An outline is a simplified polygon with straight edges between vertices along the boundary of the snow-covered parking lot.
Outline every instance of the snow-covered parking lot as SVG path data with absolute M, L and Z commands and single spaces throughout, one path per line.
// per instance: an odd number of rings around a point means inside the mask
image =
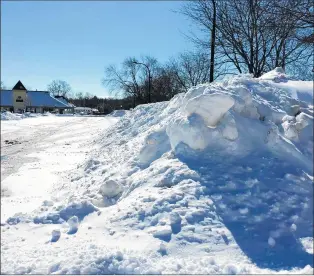
M 118 120 L 111 117 L 82 117 L 70 116 L 66 117 L 50 116 L 39 116 L 35 118 L 28 118 L 20 120 L 15 120 L 1 121 L 1 191 L 2 195 L 1 204 L 1 220 L 3 221 L 18 212 L 23 212 L 32 211 L 46 199 L 52 192 L 57 183 L 61 183 L 68 180 L 67 172 L 76 168 L 77 165 L 82 163 L 92 151 L 97 150 L 97 146 L 93 142 L 98 135 Z

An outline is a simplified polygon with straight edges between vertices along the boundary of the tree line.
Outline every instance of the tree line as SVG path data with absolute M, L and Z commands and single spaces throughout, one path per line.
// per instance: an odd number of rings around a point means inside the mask
M 195 1 L 187 1 L 178 12 L 184 15 L 198 27 L 199 34 L 190 33 L 185 35 L 197 46 L 195 51 L 182 53 L 162 65 L 154 57 L 146 56 L 140 58 L 130 57 L 126 58 L 120 66 L 110 65 L 105 69 L 105 75 L 102 82 L 112 93 L 121 95 L 133 101 L 133 106 L 144 103 L 168 100 L 178 93 L 184 92 L 192 86 L 206 82 L 210 82 L 230 74 L 249 73 L 256 77 L 277 67 L 281 67 L 289 74 L 301 80 L 313 80 L 314 8 L 311 0 L 197 0 Z

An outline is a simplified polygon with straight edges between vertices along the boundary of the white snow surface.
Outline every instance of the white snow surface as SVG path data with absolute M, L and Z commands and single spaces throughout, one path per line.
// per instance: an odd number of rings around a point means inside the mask
M 130 111 L 126 110 L 116 110 L 112 111 L 109 115 L 109 116 L 116 117 L 121 117 L 128 113 Z
M 38 129 L 25 136 L 37 147 L 26 157 L 33 158 L 2 180 L 3 196 L 1 200 L 1 273 L 108 274 L 223 274 L 284 273 L 313 274 L 313 251 L 310 243 L 313 239 L 313 110 L 309 103 L 293 97 L 289 91 L 271 80 L 255 79 L 248 75 L 241 75 L 225 81 L 193 87 L 185 94 L 176 95 L 171 101 L 139 106 L 118 119 L 85 117 L 50 117 L 1 122 L 1 134 L 17 136 L 22 127 L 29 124 Z M 7 171 L 11 163 L 9 153 L 1 161 Z
M 308 104 L 313 105 L 313 98 L 314 82 L 312 81 L 299 81 L 286 74 L 284 70 L 280 67 L 278 67 L 271 71 L 266 73 L 259 78 L 261 80 L 271 81 L 274 86 L 281 89 L 285 90 L 290 93 L 291 96 L 296 99 L 307 102 Z
M 22 114 L 7 112 L 9 111 L 4 111 L 6 112 L 1 112 L 1 116 L 0 114 L 1 120 L 19 120 L 27 118 L 35 118 L 43 116 L 56 116 L 50 113 L 51 112 L 46 112 L 42 114 L 40 113 L 34 113 L 26 112 Z

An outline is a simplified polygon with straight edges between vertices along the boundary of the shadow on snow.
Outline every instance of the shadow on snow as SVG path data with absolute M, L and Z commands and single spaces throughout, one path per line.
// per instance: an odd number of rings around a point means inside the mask
M 208 155 L 193 151 L 183 144 L 176 148 L 176 156 L 189 167 L 199 173 L 201 180 L 201 184 L 206 187 L 203 196 L 209 196 L 215 203 L 217 213 L 232 234 L 235 240 L 244 253 L 258 266 L 262 268 L 278 269 L 289 269 L 297 267 L 302 268 L 307 265 L 313 266 L 313 255 L 306 252 L 298 238 L 313 236 L 313 185 L 311 181 L 303 178 L 304 174 L 300 168 L 277 159 L 270 155 L 266 156 L 256 153 L 241 159 L 232 158 L 224 159 L 218 153 L 212 152 Z M 268 241 L 270 237 L 275 241 L 275 245 L 271 246 Z

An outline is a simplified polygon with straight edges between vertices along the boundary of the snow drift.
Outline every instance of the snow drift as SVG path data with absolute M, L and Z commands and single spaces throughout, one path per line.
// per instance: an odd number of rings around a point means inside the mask
M 7 112 L 9 111 L 4 111 L 6 112 L 1 112 L 1 120 L 19 120 L 27 118 L 36 118 L 42 116 L 54 116 L 56 115 L 49 113 L 51 112 L 46 112 L 42 114 L 40 113 L 34 113 L 26 112 L 22 114 Z
M 67 242 L 54 226 L 52 236 L 56 243 L 68 250 L 58 262 L 46 257 L 39 257 L 45 265 L 40 267 L 34 264 L 30 271 L 39 272 L 45 267 L 51 273 L 92 273 L 96 274 L 113 273 L 198 273 L 203 274 L 275 272 L 313 273 L 313 251 L 307 249 L 313 237 L 313 110 L 309 103 L 293 96 L 289 87 L 279 87 L 269 78 L 254 79 L 249 75 L 240 75 L 226 81 L 200 85 L 192 88 L 185 94 L 176 95 L 171 101 L 138 106 L 132 112 L 128 112 L 96 141 L 101 147 L 86 163 L 72 173 L 72 180 L 62 184 L 52 196 L 53 206 L 46 206 L 44 212 L 37 210 L 22 220 L 19 214 L 19 223 L 31 223 L 34 215 L 43 217 L 36 223 L 46 223 L 48 217 L 63 210 L 72 210 L 70 216 L 77 216 L 74 224 L 71 218 L 70 229 L 75 228 L 77 238 Z M 15 272 L 29 260 L 25 258 L 11 266 L 4 262 L 2 268 L 4 273 Z M 69 249 L 78 245 L 85 258 L 81 259 Z M 50 223 L 65 225 L 67 217 L 63 220 Z M 73 202 L 82 209 L 73 212 Z
M 1 120 L 18 120 L 22 119 L 22 115 L 20 114 L 16 114 L 6 111 L 5 112 L 1 112 Z

